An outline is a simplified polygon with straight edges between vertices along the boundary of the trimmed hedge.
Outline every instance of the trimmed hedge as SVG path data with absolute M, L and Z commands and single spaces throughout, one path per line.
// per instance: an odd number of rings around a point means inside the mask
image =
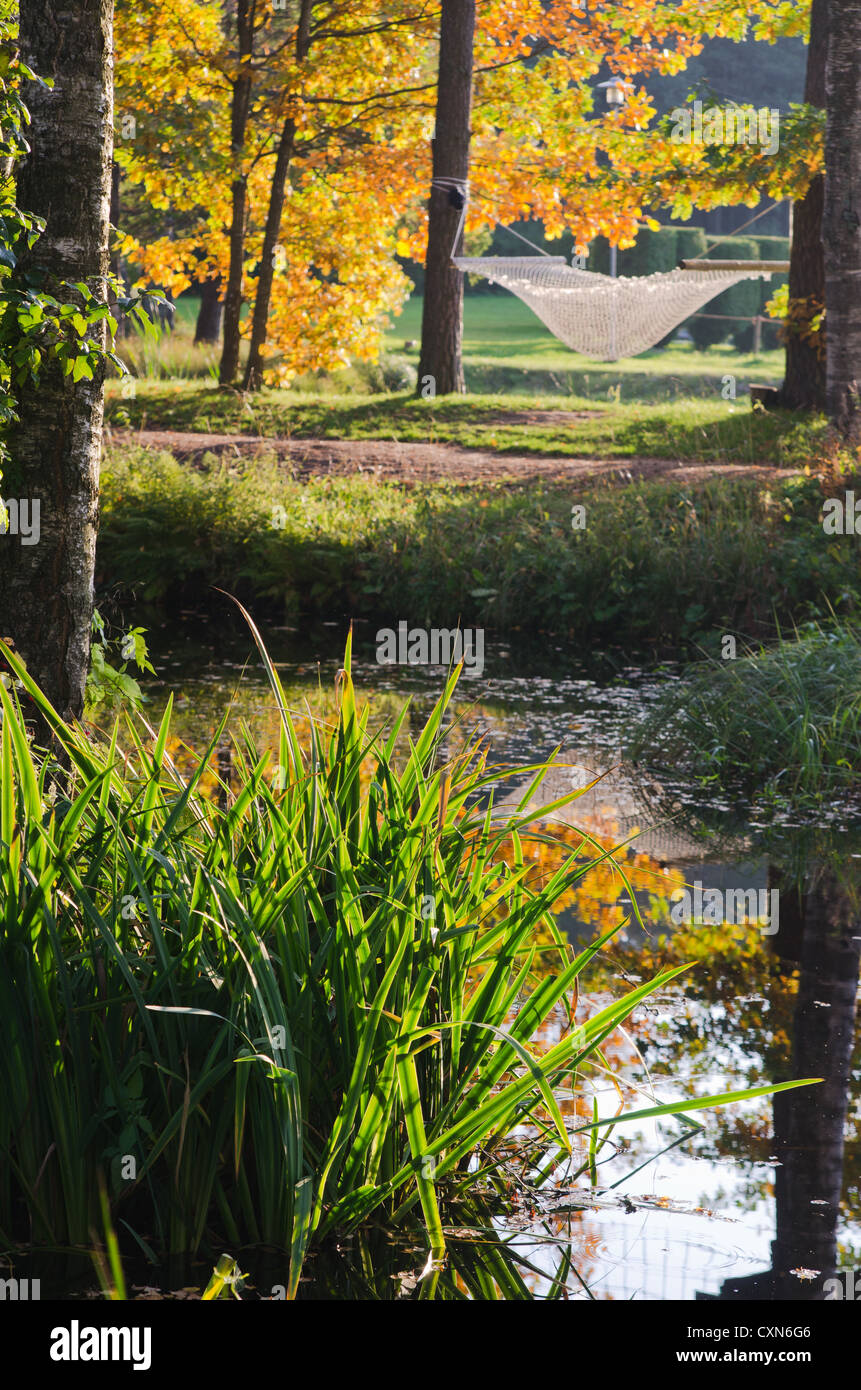
M 761 282 L 749 279 L 734 285 L 706 304 L 703 309 L 703 314 L 739 316 L 735 322 L 730 318 L 721 319 L 693 316 L 687 325 L 697 347 L 703 350 L 714 344 L 723 342 L 733 334 L 751 326 L 743 320 L 760 312 L 761 302 Z M 709 254 L 709 259 L 758 260 L 760 256 L 757 240 L 750 238 L 734 237 L 722 239 Z

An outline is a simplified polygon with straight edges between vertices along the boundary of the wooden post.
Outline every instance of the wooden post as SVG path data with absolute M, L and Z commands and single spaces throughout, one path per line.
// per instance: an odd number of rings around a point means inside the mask
M 679 261 L 679 267 L 684 270 L 693 271 L 719 270 L 724 271 L 743 271 L 747 270 L 766 273 L 788 273 L 790 261 L 765 260 L 761 261 L 739 260 L 720 260 L 690 259 Z

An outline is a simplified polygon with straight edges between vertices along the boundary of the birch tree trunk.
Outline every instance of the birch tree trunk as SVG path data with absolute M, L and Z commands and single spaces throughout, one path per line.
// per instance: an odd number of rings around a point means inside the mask
M 823 232 L 825 268 L 826 329 L 826 409 L 833 423 L 846 435 L 858 427 L 861 380 L 861 5 L 858 0 L 831 0 L 826 78 L 826 163 Z
M 450 264 L 453 244 L 462 213 L 457 194 L 435 183 L 431 187 L 418 391 L 427 390 L 427 377 L 433 380 L 432 394 L 462 393 L 465 389 L 462 356 L 463 274 Z M 468 179 L 475 15 L 475 0 L 442 0 L 436 122 L 433 146 L 433 179 L 453 179 L 464 182 Z M 463 249 L 461 235 L 454 253 Z
M 11 459 L 4 485 L 4 498 L 29 501 L 31 521 L 39 519 L 29 538 L 11 533 L 0 537 L 0 633 L 10 635 L 31 672 L 60 712 L 69 717 L 81 715 L 90 650 L 103 410 L 103 373 L 74 383 L 55 362 L 45 360 L 37 382 L 16 388 L 19 422 L 10 440 Z M 39 76 L 54 78 L 53 90 L 30 83 L 25 94 L 33 120 L 28 133 L 31 152 L 21 164 L 18 180 L 18 205 L 46 219 L 45 231 L 18 265 L 16 277 L 36 267 L 47 273 L 45 288 L 50 293 L 59 281 L 84 281 L 103 303 L 109 262 L 109 220 L 113 134 L 113 0 L 20 0 L 20 41 L 23 58 Z

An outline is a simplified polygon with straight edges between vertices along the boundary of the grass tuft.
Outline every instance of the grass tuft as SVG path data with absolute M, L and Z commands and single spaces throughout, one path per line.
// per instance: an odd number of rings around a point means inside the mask
M 770 645 L 749 650 L 737 660 L 710 659 L 685 673 L 684 679 L 673 684 L 635 733 L 628 751 L 654 767 L 669 766 L 696 777 L 703 784 L 713 783 L 790 800 L 806 797 L 827 797 L 857 789 L 861 752 L 861 636 L 853 625 L 812 625 Z

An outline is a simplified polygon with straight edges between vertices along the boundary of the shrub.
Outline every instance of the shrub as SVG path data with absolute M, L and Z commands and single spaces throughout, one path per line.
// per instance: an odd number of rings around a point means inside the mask
M 683 768 L 707 783 L 717 780 L 726 786 L 792 799 L 829 796 L 856 787 L 861 756 L 861 638 L 853 626 L 843 625 L 829 628 L 813 626 L 775 644 L 751 650 L 737 660 L 710 659 L 689 672 L 681 682 L 675 682 L 635 734 L 629 751 L 653 764 Z
M 815 478 L 791 479 L 770 491 L 752 479 L 717 479 L 695 490 L 659 481 L 610 490 L 466 488 L 439 486 L 407 488 L 361 477 L 292 481 L 272 458 L 229 463 L 213 458 L 198 468 L 144 451 L 113 457 L 104 473 L 98 578 L 148 599 L 208 603 L 213 585 L 253 595 L 294 619 L 342 615 L 398 622 L 404 615 L 435 626 L 440 614 L 459 615 L 463 624 L 566 632 L 584 640 L 668 647 L 728 626 L 765 634 L 777 617 L 801 622 L 830 606 L 852 612 L 861 584 L 858 560 L 840 543 L 827 544 L 820 525 L 821 489 Z M 572 530 L 572 498 L 587 506 L 586 530 Z M 644 434 L 640 451 L 647 455 L 652 436 Z M 809 437 L 802 431 L 797 448 L 808 449 Z

